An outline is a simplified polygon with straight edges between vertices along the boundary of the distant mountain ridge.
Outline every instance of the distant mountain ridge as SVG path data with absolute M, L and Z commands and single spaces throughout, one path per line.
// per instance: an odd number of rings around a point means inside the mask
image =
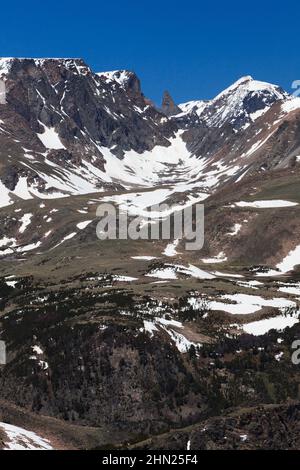
M 253 80 L 250 76 L 243 77 L 210 101 L 197 101 L 176 105 L 169 93 L 165 93 L 161 110 L 142 94 L 139 78 L 132 72 L 124 70 L 111 72 L 94 73 L 82 59 L 32 59 L 2 58 L 0 62 L 0 79 L 4 81 L 6 88 L 6 104 L 0 105 L 0 183 L 4 201 L 11 202 L 13 196 L 25 199 L 33 197 L 60 197 L 70 194 L 82 194 L 103 189 L 116 189 L 134 184 L 148 185 L 178 180 L 178 167 L 171 171 L 176 159 L 160 161 L 161 148 L 169 149 L 170 154 L 176 154 L 179 161 L 185 160 L 184 169 L 180 170 L 180 181 L 189 182 L 191 173 L 196 174 L 197 185 L 211 192 L 212 188 L 238 178 L 246 171 L 250 174 L 264 168 L 288 165 L 298 152 L 300 142 L 294 131 L 299 114 L 299 99 L 293 98 L 277 86 Z M 282 148 L 281 157 L 271 158 L 277 151 L 281 137 L 290 143 Z M 152 164 L 144 171 L 148 153 Z M 178 145 L 186 148 L 181 156 L 177 152 Z M 214 175 L 214 184 L 207 184 L 210 174 Z

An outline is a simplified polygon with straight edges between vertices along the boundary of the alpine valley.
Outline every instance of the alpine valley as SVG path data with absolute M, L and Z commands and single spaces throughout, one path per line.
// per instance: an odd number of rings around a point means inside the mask
M 128 70 L 94 73 L 82 59 L 31 59 L 1 58 L 0 63 L 1 96 L 0 117 L 0 340 L 6 344 L 7 361 L 0 366 L 0 448 L 7 449 L 300 449 L 300 370 L 293 346 L 300 335 L 300 100 L 277 86 L 244 76 L 209 102 L 197 100 L 177 105 L 167 91 L 159 107 L 143 95 L 138 77 Z M 201 202 L 205 208 L 205 244 L 200 251 L 185 250 L 185 240 L 98 240 L 96 208 L 105 201 L 129 212 L 130 217 L 146 217 L 152 204 L 169 204 L 168 215 Z

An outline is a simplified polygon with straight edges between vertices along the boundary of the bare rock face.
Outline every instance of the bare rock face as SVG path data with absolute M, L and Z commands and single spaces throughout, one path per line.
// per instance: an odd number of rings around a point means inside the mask
M 137 113 L 134 106 L 140 106 L 142 115 L 145 104 L 138 78 L 132 72 L 124 72 L 126 79 L 121 83 L 116 73 L 114 86 L 107 82 L 106 76 L 93 74 L 89 67 L 80 59 L 57 60 L 53 59 L 38 60 L 28 59 L 14 59 L 6 77 L 7 101 L 9 108 L 24 119 L 34 133 L 43 133 L 43 125 L 47 127 L 54 127 L 67 147 L 74 146 L 74 138 L 87 142 L 107 146 L 118 145 L 124 150 L 133 149 L 138 152 L 151 149 L 156 142 L 164 143 L 165 138 L 161 131 Z
M 51 161 L 66 168 L 71 164 L 75 165 L 76 166 L 80 166 L 81 162 L 81 159 L 79 154 L 75 155 L 68 151 L 69 150 L 61 149 L 53 149 L 49 152 L 48 159 Z
M 81 169 L 83 160 L 93 164 L 100 171 L 105 172 L 105 160 L 102 148 L 110 149 L 116 157 L 123 158 L 124 152 L 132 150 L 138 153 L 150 150 L 156 145 L 168 146 L 170 137 L 174 136 L 177 126 L 175 122 L 162 123 L 162 114 L 144 98 L 138 77 L 132 72 L 121 71 L 110 74 L 94 74 L 82 59 L 0 59 L 0 77 L 5 85 L 6 103 L 0 106 L 0 118 L 3 123 L 4 129 L 0 136 L 0 147 L 1 179 L 8 182 L 8 190 L 12 187 L 11 177 L 6 175 L 7 155 L 16 160 L 16 167 L 19 167 L 25 148 L 27 153 L 34 154 L 35 162 L 30 167 L 45 163 L 45 159 L 53 160 L 59 166 Z M 14 152 L 10 151 L 14 145 Z
M 1 180 L 4 185 L 12 192 L 15 188 L 17 184 L 19 179 L 18 172 L 17 168 L 14 166 L 7 166 L 1 176 Z
M 162 104 L 161 108 L 163 113 L 167 115 L 168 116 L 172 116 L 181 113 L 181 109 L 177 106 L 168 91 L 165 91 L 163 95 Z

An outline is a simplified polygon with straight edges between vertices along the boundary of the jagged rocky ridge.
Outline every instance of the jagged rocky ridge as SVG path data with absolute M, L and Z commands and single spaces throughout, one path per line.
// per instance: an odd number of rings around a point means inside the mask
M 51 166 L 55 164 L 78 175 L 76 180 L 67 182 L 66 190 L 86 192 L 103 187 L 109 178 L 104 173 L 105 157 L 101 151 L 102 147 L 110 149 L 111 153 L 121 159 L 126 151 L 132 150 L 138 153 L 153 149 L 155 145 L 170 146 L 168 139 L 174 135 L 177 126 L 169 121 L 161 122 L 163 117 L 153 106 L 149 106 L 141 92 L 138 78 L 132 73 L 125 72 L 122 82 L 114 79 L 112 83 L 106 74 L 94 74 L 82 60 L 72 59 L 61 60 L 49 59 L 42 60 L 24 59 L 2 59 L 0 63 L 0 78 L 4 81 L 6 89 L 6 104 L 1 105 L 1 140 L 2 184 L 11 191 L 15 190 L 21 178 L 25 178 L 24 185 L 45 194 L 58 189 L 49 185 L 57 175 Z M 45 170 L 49 180 L 42 175 Z M 61 176 L 62 186 L 65 179 Z
M 164 97 L 161 111 L 142 94 L 139 80 L 134 73 L 125 71 L 94 73 L 81 59 L 0 59 L 0 77 L 6 86 L 6 104 L 0 105 L 1 128 L 0 133 L 1 188 L 6 200 L 10 201 L 9 191 L 26 200 L 32 196 L 55 197 L 71 194 L 82 194 L 103 189 L 116 189 L 133 183 L 144 185 L 160 184 L 166 174 L 170 182 L 178 182 L 177 164 L 183 161 L 184 167 L 180 174 L 180 181 L 190 181 L 192 171 L 195 179 L 205 190 L 209 186 L 206 181 L 211 174 L 222 173 L 213 186 L 236 179 L 246 170 L 254 173 L 262 169 L 284 166 L 298 153 L 299 143 L 294 131 L 297 126 L 298 102 L 278 87 L 244 77 L 209 102 L 192 102 L 176 106 L 168 93 Z M 176 159 L 167 157 L 164 161 L 160 159 L 160 147 L 176 155 Z M 152 164 L 143 168 L 144 158 L 140 155 L 149 155 Z M 176 151 L 181 142 L 186 146 L 186 152 Z

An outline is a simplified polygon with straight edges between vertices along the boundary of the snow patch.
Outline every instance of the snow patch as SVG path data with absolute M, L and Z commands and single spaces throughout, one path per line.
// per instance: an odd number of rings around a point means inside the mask
M 65 147 L 62 143 L 56 130 L 53 128 L 48 127 L 39 121 L 39 123 L 43 126 L 44 130 L 44 133 L 38 134 L 40 133 L 36 134 L 46 148 L 51 149 L 65 149 Z
M 6 423 L 0 423 L 0 427 L 5 433 L 7 437 L 7 441 L 4 437 L 4 450 L 53 450 L 53 448 L 50 444 L 48 440 L 42 438 L 35 433 Z
M 239 207 L 260 208 L 270 208 L 291 207 L 296 206 L 299 204 L 294 202 L 281 200 L 262 200 L 260 201 L 248 202 L 242 201 L 235 203 L 235 206 Z
M 247 333 L 252 335 L 257 336 L 263 335 L 267 333 L 271 330 L 274 329 L 278 331 L 281 331 L 288 327 L 292 327 L 294 325 L 299 322 L 299 312 L 298 314 L 285 316 L 286 315 L 282 315 L 270 318 L 252 322 L 243 325 L 243 330 Z

